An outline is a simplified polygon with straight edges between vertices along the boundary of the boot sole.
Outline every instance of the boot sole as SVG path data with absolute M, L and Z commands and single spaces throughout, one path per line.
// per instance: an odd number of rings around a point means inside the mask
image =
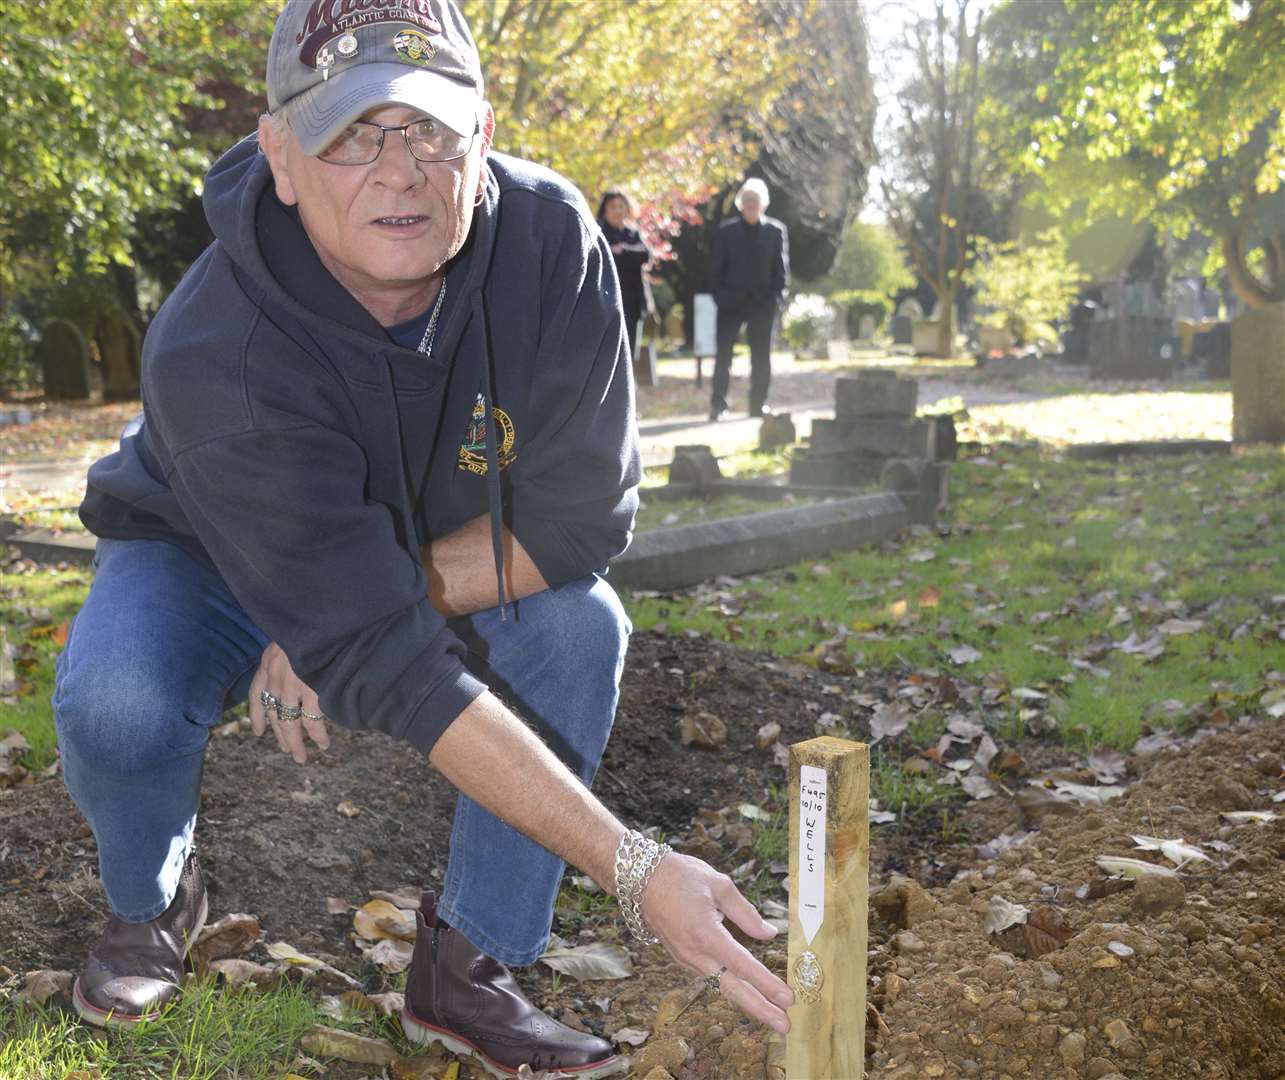
M 73 986 L 72 1003 L 76 1013 L 86 1022 L 101 1027 L 133 1027 L 142 1022 L 156 1020 L 161 1014 L 162 1009 L 136 1016 L 113 1011 L 100 1009 L 89 1002 L 82 993 L 79 976 Z M 206 924 L 209 912 L 208 895 L 202 897 L 202 903 L 193 929 L 187 936 L 188 945 L 184 952 L 184 961 Z
M 442 1044 L 448 1051 L 458 1056 L 471 1058 L 491 1075 L 499 1080 L 508 1080 L 519 1075 L 518 1068 L 510 1068 L 492 1059 L 471 1042 L 459 1036 L 427 1022 L 415 1015 L 408 1007 L 404 1007 L 401 1014 L 403 1032 L 409 1041 L 422 1045 Z M 579 1067 L 559 1067 L 558 1071 L 574 1077 L 578 1080 L 594 1080 L 624 1072 L 628 1068 L 629 1058 L 613 1054 L 611 1058 Z

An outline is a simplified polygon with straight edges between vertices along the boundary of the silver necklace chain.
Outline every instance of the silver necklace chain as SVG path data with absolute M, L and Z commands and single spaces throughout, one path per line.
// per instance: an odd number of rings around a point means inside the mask
M 442 308 L 446 291 L 446 277 L 443 276 L 439 291 L 423 336 L 417 350 L 427 357 L 431 356 L 439 315 Z

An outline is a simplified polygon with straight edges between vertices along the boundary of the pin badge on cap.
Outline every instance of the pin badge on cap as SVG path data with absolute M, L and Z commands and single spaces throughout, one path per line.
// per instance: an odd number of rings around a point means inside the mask
M 346 59 L 350 58 L 356 54 L 358 50 L 358 42 L 356 36 L 351 33 L 346 33 L 339 38 L 336 44 L 336 49 L 340 56 Z
M 425 66 L 431 61 L 436 52 L 436 46 L 422 33 L 415 30 L 408 29 L 400 32 L 395 36 L 393 43 L 395 51 L 407 61 L 418 65 Z
M 316 60 L 316 67 L 321 71 L 322 75 L 323 81 L 328 80 L 330 68 L 335 64 L 335 56 L 330 50 L 328 46 L 324 46 L 317 51 Z

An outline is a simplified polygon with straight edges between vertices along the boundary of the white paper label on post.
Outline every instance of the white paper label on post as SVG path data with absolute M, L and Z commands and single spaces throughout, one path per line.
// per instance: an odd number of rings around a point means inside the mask
M 824 879 L 827 787 L 825 770 L 813 766 L 801 765 L 800 774 L 798 915 L 807 943 L 811 944 L 823 921 L 825 896 Z

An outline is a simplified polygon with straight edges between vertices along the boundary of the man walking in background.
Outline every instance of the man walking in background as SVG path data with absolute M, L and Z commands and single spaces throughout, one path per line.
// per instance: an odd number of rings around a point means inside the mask
M 717 306 L 717 350 L 709 419 L 718 420 L 727 412 L 732 352 L 742 327 L 746 327 L 751 356 L 749 415 L 753 417 L 769 414 L 767 397 L 771 374 L 771 342 L 775 320 L 789 282 L 788 235 L 783 223 L 765 215 L 770 199 L 766 184 L 756 177 L 745 181 L 734 200 L 739 216 L 724 223 L 717 233 L 714 258 L 713 293 Z

